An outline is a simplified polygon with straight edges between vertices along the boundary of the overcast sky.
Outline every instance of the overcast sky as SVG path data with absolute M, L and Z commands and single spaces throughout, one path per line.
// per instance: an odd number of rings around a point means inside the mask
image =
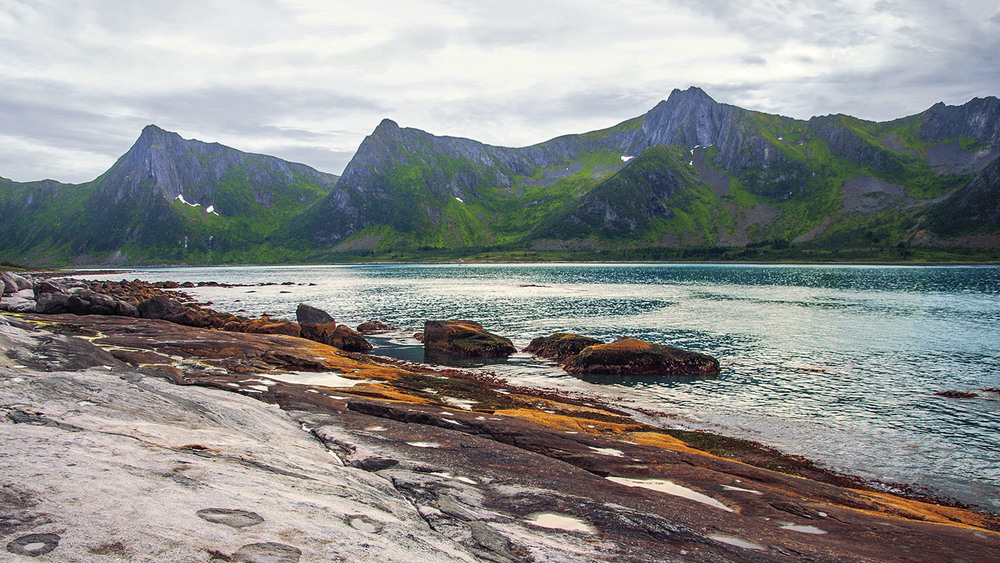
M 1000 92 L 1000 1 L 863 0 L 625 0 L 621 1 L 477 0 L 328 1 L 324 0 L 142 1 L 0 0 L 0 176 L 21 181 L 51 178 L 67 182 L 87 182 L 106 170 L 131 146 L 145 124 L 153 123 L 184 136 L 306 163 L 323 171 L 340 173 L 362 140 L 384 117 L 440 135 L 465 136 L 496 145 L 525 146 L 560 135 L 604 128 L 645 112 L 675 89 L 698 85 L 719 102 L 800 118 L 839 112 L 879 121 L 917 113 L 939 101 L 955 104 Z

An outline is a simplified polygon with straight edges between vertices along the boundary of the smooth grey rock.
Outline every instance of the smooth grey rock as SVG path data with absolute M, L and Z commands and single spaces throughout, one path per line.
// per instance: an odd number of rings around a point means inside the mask
M 33 285 L 33 280 L 26 276 L 22 276 L 12 272 L 8 272 L 9 276 L 14 282 L 17 288 L 17 291 L 28 289 L 32 289 Z
M 27 289 L 4 295 L 0 300 L 0 310 L 7 311 L 13 313 L 29 313 L 37 311 L 33 293 L 30 289 Z
M 17 291 L 17 285 L 11 277 L 9 272 L 5 271 L 0 272 L 0 293 L 5 294 L 9 294 L 13 293 Z
M 0 374 L 8 379 L 0 387 L 0 405 L 31 405 L 15 415 L 23 424 L 0 423 L 0 473 L 5 483 L 18 483 L 18 496 L 33 501 L 10 509 L 10 522 L 29 522 L 33 515 L 53 515 L 53 527 L 38 519 L 23 533 L 56 531 L 64 537 L 26 537 L 12 531 L 4 533 L 0 553 L 18 553 L 8 558 L 29 561 L 33 551 L 54 549 L 45 561 L 90 561 L 102 559 L 89 549 L 101 548 L 122 560 L 151 560 L 173 563 L 210 560 L 209 551 L 236 561 L 366 561 L 376 554 L 382 563 L 480 561 L 467 546 L 430 528 L 411 503 L 383 477 L 336 464 L 323 445 L 285 412 L 252 398 L 209 388 L 175 385 L 155 377 L 136 378 L 119 365 L 112 372 L 100 366 L 80 371 L 67 371 L 60 365 L 27 364 L 15 372 L 0 354 Z M 80 354 L 64 344 L 75 339 L 0 325 L 0 350 L 18 350 L 26 357 L 50 348 L 59 358 Z M 231 525 L 255 522 L 254 513 L 267 519 L 262 525 L 234 529 Z
M 66 293 L 67 291 L 65 287 L 53 280 L 41 280 L 34 284 L 33 290 L 36 297 L 46 293 Z

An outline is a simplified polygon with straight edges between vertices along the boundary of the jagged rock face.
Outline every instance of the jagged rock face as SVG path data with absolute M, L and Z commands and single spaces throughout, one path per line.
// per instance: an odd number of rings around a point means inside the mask
M 948 106 L 939 102 L 925 112 L 926 120 L 920 128 L 920 137 L 929 142 L 937 142 L 947 139 L 965 136 L 990 145 L 1000 145 L 1000 99 L 991 96 L 984 98 L 976 98 L 961 106 Z
M 957 191 L 947 199 L 931 208 L 928 213 L 935 227 L 935 231 L 947 235 L 984 233 L 1000 227 L 1000 159 L 997 159 L 976 176 L 968 185 Z
M 324 254 L 502 247 L 579 248 L 582 241 L 595 248 L 767 243 L 776 240 L 799 240 L 816 230 L 842 234 L 842 239 L 808 237 L 818 245 L 850 247 L 853 225 L 836 225 L 845 215 L 835 201 L 837 188 L 862 173 L 903 188 L 913 206 L 931 206 L 933 199 L 953 193 L 1000 154 L 1000 99 L 975 99 L 962 106 L 936 105 L 922 114 L 879 124 L 840 115 L 817 117 L 806 122 L 718 103 L 701 90 L 676 90 L 644 115 L 603 130 L 564 136 L 524 148 L 497 147 L 462 138 L 437 136 L 384 119 L 361 145 L 340 180 L 302 165 L 191 140 L 149 125 L 132 148 L 102 178 L 76 187 L 49 181 L 21 184 L 0 178 L 0 246 L 13 256 L 88 256 L 92 262 L 252 262 L 265 255 L 272 259 L 318 260 Z M 872 213 L 872 221 L 892 223 L 892 241 L 901 241 L 921 229 L 914 211 L 902 226 L 896 218 Z M 753 220 L 756 205 L 775 211 L 766 224 Z M 660 169 L 634 170 L 638 161 L 655 157 Z M 178 196 L 202 206 L 200 212 L 173 199 Z M 967 138 L 985 145 L 970 151 Z M 207 214 L 209 204 L 226 221 Z M 915 125 L 925 146 L 911 135 Z
M 667 100 L 662 101 L 645 115 L 642 130 L 645 137 L 642 144 L 643 149 L 659 145 L 676 145 L 686 149 L 716 145 L 720 149 L 714 163 L 728 170 L 742 170 L 751 158 L 765 155 L 753 154 L 759 151 L 747 151 L 745 145 L 756 132 L 743 118 L 747 112 L 737 107 L 718 103 L 699 88 L 692 87 L 685 91 L 673 90 Z
M 305 165 L 289 162 L 273 157 L 242 152 L 219 144 L 184 139 L 179 135 L 150 125 L 144 128 L 139 138 L 129 151 L 110 169 L 102 183 L 102 194 L 117 202 L 127 197 L 139 197 L 150 189 L 169 200 L 182 194 L 188 202 L 206 205 L 215 204 L 216 189 L 226 175 L 239 170 L 253 190 L 253 196 L 258 204 L 269 207 L 272 197 L 269 191 L 284 182 L 295 182 L 297 175 L 304 176 L 332 189 L 337 177 L 319 172 Z

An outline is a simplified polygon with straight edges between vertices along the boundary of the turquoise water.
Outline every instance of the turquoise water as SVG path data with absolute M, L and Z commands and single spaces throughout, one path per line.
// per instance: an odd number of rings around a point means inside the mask
M 460 265 L 390 265 L 152 269 L 127 274 L 128 279 L 222 282 L 248 284 L 294 282 L 291 286 L 200 288 L 190 292 L 223 311 L 291 317 L 300 301 L 322 308 L 351 327 L 374 318 L 400 327 L 400 332 L 372 339 L 376 353 L 420 361 L 423 349 L 411 337 L 427 319 L 466 318 L 480 321 L 488 330 L 510 337 L 520 349 L 534 337 L 568 330 L 607 340 L 630 336 L 712 354 L 722 360 L 722 375 L 712 379 L 583 380 L 564 374 L 556 365 L 522 354 L 484 368 L 514 383 L 600 398 L 623 407 L 667 415 L 647 419 L 661 425 L 714 430 L 768 444 L 789 453 L 804 455 L 830 468 L 885 482 L 910 484 L 1000 511 L 1000 394 L 982 390 L 1000 387 L 1000 267 L 899 267 L 707 265 Z M 952 389 L 977 392 L 981 398 L 966 400 L 937 397 L 933 392 Z

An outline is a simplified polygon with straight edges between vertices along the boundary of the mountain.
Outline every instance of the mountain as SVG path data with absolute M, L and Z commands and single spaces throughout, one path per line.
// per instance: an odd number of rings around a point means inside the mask
M 307 211 L 278 237 L 316 248 L 334 248 L 330 256 L 500 249 L 510 251 L 580 251 L 698 247 L 756 248 L 796 246 L 833 251 L 867 249 L 899 259 L 908 244 L 948 244 L 945 223 L 925 216 L 943 197 L 960 189 L 1000 156 L 1000 102 L 995 98 L 975 99 L 962 106 L 935 105 L 921 114 L 879 124 L 839 114 L 798 120 L 718 103 L 698 87 L 675 91 L 644 115 L 603 130 L 566 136 L 525 148 L 492 147 L 469 139 L 437 136 L 385 120 L 361 144 L 332 195 Z M 920 233 L 929 227 L 942 235 L 929 238 Z
M 152 126 L 146 127 L 133 147 L 104 174 L 87 184 L 71 185 L 50 181 L 18 183 L 0 179 L 0 258 L 38 263 L 252 263 L 378 259 L 418 260 L 462 257 L 588 259 L 767 259 L 813 261 L 1000 260 L 1000 99 L 980 97 L 960 106 L 935 105 L 920 114 L 878 123 L 839 114 L 800 120 L 719 103 L 695 87 L 675 91 L 644 114 L 603 130 L 562 136 L 529 147 L 498 147 L 463 138 L 438 136 L 384 119 L 362 143 L 339 179 L 306 166 L 181 137 Z
M 310 205 L 330 193 L 338 177 L 269 156 L 241 152 L 223 145 L 185 139 L 152 125 L 145 127 L 135 144 L 106 172 L 92 182 L 76 185 L 52 182 L 16 183 L 0 179 L 0 243 L 8 253 L 35 262 L 166 262 L 269 261 L 282 256 L 271 253 L 265 237 Z

